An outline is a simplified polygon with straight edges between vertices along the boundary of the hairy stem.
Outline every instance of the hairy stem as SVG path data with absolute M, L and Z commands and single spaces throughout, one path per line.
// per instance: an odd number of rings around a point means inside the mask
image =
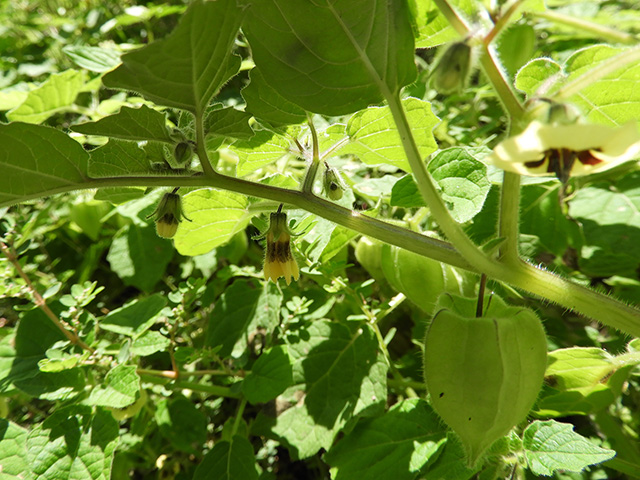
M 587 32 L 601 39 L 615 43 L 621 43 L 631 45 L 640 43 L 640 38 L 628 33 L 619 31 L 600 24 L 588 21 L 583 18 L 561 14 L 552 10 L 542 11 L 528 12 L 528 15 L 535 18 L 541 18 L 556 23 L 575 28 L 581 34 Z

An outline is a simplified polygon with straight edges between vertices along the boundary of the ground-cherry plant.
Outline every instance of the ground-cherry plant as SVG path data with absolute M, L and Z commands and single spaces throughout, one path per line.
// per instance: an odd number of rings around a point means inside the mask
M 224 0 L 158 3 L 23 0 L 3 3 L 0 13 L 0 376 L 0 478 L 5 479 L 303 479 L 366 480 L 554 478 L 565 479 L 640 478 L 640 211 L 640 15 L 635 0 Z

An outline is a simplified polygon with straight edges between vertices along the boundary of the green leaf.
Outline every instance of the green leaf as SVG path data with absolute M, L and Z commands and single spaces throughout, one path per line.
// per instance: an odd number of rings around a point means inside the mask
M 156 317 L 165 306 L 167 302 L 165 297 L 159 293 L 140 300 L 135 300 L 129 304 L 114 310 L 100 320 L 98 325 L 101 329 L 136 338 L 136 339 L 146 332 L 156 321 Z
M 370 107 L 355 114 L 351 117 L 347 125 L 347 132 L 350 142 L 334 153 L 341 155 L 354 154 L 365 163 L 370 165 L 389 164 L 406 171 L 410 170 L 398 131 L 389 107 Z M 430 103 L 413 98 L 406 98 L 402 103 L 412 130 L 418 149 L 422 157 L 426 157 L 437 149 L 437 145 L 433 136 L 432 131 L 440 120 L 432 113 Z
M 446 431 L 438 417 L 423 399 L 409 399 L 395 405 L 384 415 L 371 419 L 364 419 L 358 422 L 355 428 L 338 441 L 324 457 L 325 461 L 338 469 L 334 480 L 350 480 L 356 478 L 362 480 L 413 480 L 427 463 L 435 460 L 446 440 Z
M 525 456 L 532 472 L 537 475 L 552 475 L 557 471 L 580 472 L 590 465 L 594 465 L 615 457 L 615 451 L 598 447 L 588 439 L 574 432 L 573 425 L 550 420 L 548 421 L 536 421 L 527 427 L 523 435 L 523 444 Z
M 236 174 L 240 177 L 246 175 L 264 166 L 276 161 L 284 155 L 289 153 L 290 142 L 283 136 L 267 130 L 258 130 L 252 138 L 248 140 L 241 140 L 236 142 L 231 146 L 231 150 L 237 154 L 239 158 Z
M 99 47 L 66 45 L 62 50 L 74 63 L 80 67 L 93 72 L 102 73 L 111 70 L 120 64 L 120 53 L 114 50 Z
M 530 62 L 519 71 L 516 80 L 516 87 L 531 96 L 535 95 L 538 89 L 544 90 L 545 95 L 552 98 L 554 93 L 561 91 L 562 87 L 579 78 L 589 78 L 591 71 L 610 61 L 610 72 L 601 78 L 595 76 L 593 81 L 588 81 L 580 91 L 562 100 L 570 102 L 579 108 L 582 114 L 581 118 L 588 122 L 609 125 L 621 125 L 629 121 L 635 121 L 640 115 L 640 93 L 636 87 L 640 77 L 640 66 L 638 62 L 625 62 L 624 58 L 629 53 L 629 48 L 604 45 L 595 45 L 578 51 L 568 58 L 562 67 L 550 59 L 536 59 Z M 622 66 L 618 68 L 613 67 L 616 61 Z
M 293 383 L 291 361 L 286 349 L 284 346 L 276 346 L 262 353 L 251 369 L 251 373 L 244 378 L 243 385 L 243 392 L 248 401 L 253 404 L 260 403 L 265 403 L 275 398 Z
M 62 132 L 48 127 L 31 125 L 23 123 L 12 123 L 5 125 L 0 124 L 0 164 L 3 174 L 0 178 L 0 206 L 19 202 L 36 197 L 68 190 L 81 188 L 83 183 L 88 182 L 87 171 L 88 155 L 81 145 Z
M 98 387 L 92 390 L 87 401 L 88 405 L 95 405 L 116 408 L 124 408 L 134 403 L 139 395 L 140 389 L 140 378 L 136 372 L 137 368 L 132 365 L 118 365 L 106 374 L 104 387 Z
M 205 344 L 212 347 L 222 346 L 218 354 L 224 358 L 231 355 L 237 342 L 244 338 L 246 347 L 247 338 L 249 333 L 248 328 L 255 316 L 257 311 L 258 300 L 262 294 L 262 290 L 256 288 L 254 283 L 246 280 L 237 280 L 227 288 L 216 303 L 209 319 L 209 324 Z
M 330 115 L 341 115 L 362 109 L 383 99 L 382 90 L 394 94 L 416 77 L 413 38 L 406 2 L 398 0 L 344 0 L 336 2 L 278 2 L 274 0 L 251 2 L 243 29 L 251 46 L 252 56 L 265 81 L 286 99 L 308 111 Z
M 244 229 L 248 224 L 250 217 L 248 211 L 248 200 L 246 196 L 232 192 L 209 189 L 201 189 L 190 192 L 182 197 L 183 210 L 190 221 L 182 221 L 174 238 L 175 247 L 180 254 L 192 256 L 204 254 L 216 247 L 226 243 L 238 232 Z
M 80 415 L 71 414 L 66 418 L 62 415 L 57 415 L 54 421 L 47 420 L 44 424 L 38 425 L 28 433 L 26 442 L 27 458 L 29 468 L 24 474 L 40 480 L 58 480 L 62 479 L 77 480 L 108 480 L 119 435 L 117 423 L 108 412 L 98 408 L 94 417 L 77 407 L 69 407 L 70 411 L 78 410 Z
M 441 195 L 454 219 L 461 223 L 471 220 L 476 214 L 480 212 L 483 206 L 491 185 L 487 177 L 486 166 L 471 155 L 463 148 L 451 148 L 441 152 L 429 162 L 428 171 L 441 189 Z
M 190 111 L 195 114 L 202 114 L 211 99 L 230 78 L 237 73 L 240 66 L 240 58 L 230 53 L 237 34 L 241 18 L 241 11 L 236 5 L 235 0 L 219 0 L 212 2 L 197 0 L 192 3 L 184 14 L 175 30 L 167 37 L 121 57 L 123 64 L 103 78 L 106 87 L 136 91 L 155 103 Z
M 293 379 L 296 390 L 301 390 L 305 393 L 304 400 L 280 414 L 272 428 L 272 433 L 289 446 L 289 450 L 298 458 L 305 458 L 315 454 L 321 448 L 329 449 L 337 434 L 350 418 L 357 415 L 378 415 L 386 402 L 386 365 L 378 352 L 377 340 L 371 328 L 365 325 L 352 332 L 344 325 L 323 320 L 313 322 L 307 329 L 291 333 L 287 338 L 288 350 L 293 362 Z
M 616 367 L 610 354 L 602 349 L 593 347 L 571 347 L 573 348 L 559 349 L 551 352 L 548 357 L 548 366 L 545 375 L 554 377 L 560 388 L 565 389 L 569 389 L 592 386 L 596 385 L 608 376 Z
M 135 339 L 131 347 L 131 354 L 139 356 L 146 356 L 151 355 L 157 352 L 166 351 L 170 345 L 170 340 L 157 331 L 147 331 Z
M 232 442 L 224 441 L 220 441 L 215 444 L 212 450 L 207 453 L 202 461 L 197 467 L 192 480 L 208 480 L 214 478 L 217 480 L 258 480 L 258 473 L 255 464 L 255 458 L 252 446 L 248 439 L 237 435 L 232 438 Z
M 86 81 L 86 76 L 85 72 L 73 70 L 68 70 L 58 74 L 53 74 L 39 87 L 29 92 L 28 96 L 22 104 L 7 113 L 7 118 L 13 122 L 23 122 L 37 124 L 42 122 L 51 116 L 57 113 L 68 111 L 77 96 L 81 91 Z
M 630 63 L 591 83 L 569 98 L 583 113 L 586 121 L 608 125 L 622 125 L 629 121 L 636 121 L 640 114 L 640 92 L 637 87 L 640 77 L 640 62 L 635 61 Z M 567 76 L 564 84 L 584 75 L 589 76 L 592 68 L 616 57 L 623 61 L 630 48 L 619 48 L 606 45 L 596 45 L 578 51 L 566 61 L 565 69 Z
M 481 211 L 490 189 L 491 185 L 487 177 L 487 169 L 485 164 L 477 160 L 464 148 L 455 147 L 440 152 L 428 163 L 428 170 L 441 190 L 442 197 L 455 220 L 462 223 L 469 221 Z M 394 185 L 390 202 L 391 206 L 398 206 L 408 208 L 426 206 L 412 177 L 408 175 L 401 179 Z
M 89 135 L 95 135 L 113 137 L 125 140 L 136 141 L 156 141 L 168 143 L 174 143 L 168 133 L 166 115 L 145 105 L 143 105 L 138 108 L 122 107 L 120 111 L 116 114 L 105 117 L 95 122 L 90 122 L 72 126 L 73 131 Z
M 109 202 L 115 205 L 117 205 L 128 202 L 128 201 L 138 199 L 143 197 L 146 189 L 139 187 L 117 187 L 115 188 L 106 188 L 98 190 L 94 196 L 94 199 Z
M 562 66 L 550 59 L 546 58 L 538 58 L 528 62 L 525 66 L 520 69 L 517 74 L 515 80 L 515 87 L 530 96 L 533 96 L 549 79 L 555 75 L 559 75 L 562 71 Z
M 150 162 L 145 151 L 135 143 L 126 141 L 110 139 L 107 144 L 92 151 L 91 156 L 89 161 L 88 172 L 92 178 L 129 176 L 139 174 L 144 174 L 148 175 L 150 172 Z
M 14 423 L 2 418 L 0 421 L 0 465 L 2 465 L 2 473 L 9 475 L 19 476 L 29 479 L 33 478 L 30 474 L 26 475 L 29 470 L 29 466 L 27 458 L 26 443 L 28 432 L 27 430 Z
M 569 205 L 569 215 L 580 223 L 584 238 L 584 246 L 582 247 L 580 263 L 581 270 L 591 276 L 604 277 L 615 275 L 637 278 L 637 259 L 640 254 L 640 191 L 638 187 L 640 180 L 640 172 L 634 172 L 615 182 L 615 187 L 608 183 L 597 183 L 578 190 Z
M 249 73 L 250 82 L 246 87 L 242 89 L 241 93 L 247 104 L 246 110 L 261 120 L 275 126 L 293 124 L 298 124 L 307 121 L 306 112 L 295 104 L 289 101 L 279 94 L 275 88 L 266 82 L 259 69 L 255 68 Z
M 164 399 L 157 404 L 157 408 L 155 414 L 155 419 L 162 435 L 177 449 L 186 452 L 194 454 L 201 452 L 203 445 L 207 439 L 207 417 L 197 409 L 195 405 L 189 400 L 181 395 L 174 398 L 168 399 Z
M 151 291 L 156 283 L 161 279 L 165 272 L 166 268 L 175 253 L 170 242 L 157 236 L 154 227 L 150 226 L 140 227 L 132 223 L 120 230 L 114 239 L 107 255 L 111 268 L 122 280 L 125 284 L 134 286 L 144 291 Z
M 349 244 L 352 239 L 360 234 L 356 231 L 339 226 L 336 226 L 331 232 L 329 239 L 329 241 L 323 249 L 319 259 L 320 263 L 324 264 L 330 260 Z
M 255 133 L 248 123 L 253 116 L 247 113 L 230 107 L 225 107 L 211 110 L 206 114 L 204 125 L 206 135 L 226 137 L 237 139 L 247 139 L 252 137 Z

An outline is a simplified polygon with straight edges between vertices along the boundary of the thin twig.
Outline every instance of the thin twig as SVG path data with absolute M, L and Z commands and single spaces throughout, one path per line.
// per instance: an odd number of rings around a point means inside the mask
M 22 268 L 18 260 L 18 257 L 13 247 L 7 245 L 2 241 L 0 241 L 0 248 L 5 256 L 12 264 L 18 273 L 20 277 L 24 280 L 27 287 L 33 298 L 34 304 L 44 312 L 47 316 L 65 336 L 73 345 L 77 345 L 83 349 L 93 353 L 95 350 L 84 342 L 74 333 L 68 330 L 64 323 L 57 317 L 47 304 L 45 300 L 36 289 L 28 276 Z

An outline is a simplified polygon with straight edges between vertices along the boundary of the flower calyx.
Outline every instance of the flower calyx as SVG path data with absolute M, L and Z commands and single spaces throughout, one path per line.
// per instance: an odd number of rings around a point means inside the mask
M 191 220 L 187 218 L 182 209 L 181 196 L 177 194 L 176 189 L 172 192 L 168 192 L 163 195 L 153 213 L 146 218 L 153 218 L 156 225 L 156 231 L 159 236 L 163 238 L 173 238 L 177 231 L 179 225 L 182 219 Z

